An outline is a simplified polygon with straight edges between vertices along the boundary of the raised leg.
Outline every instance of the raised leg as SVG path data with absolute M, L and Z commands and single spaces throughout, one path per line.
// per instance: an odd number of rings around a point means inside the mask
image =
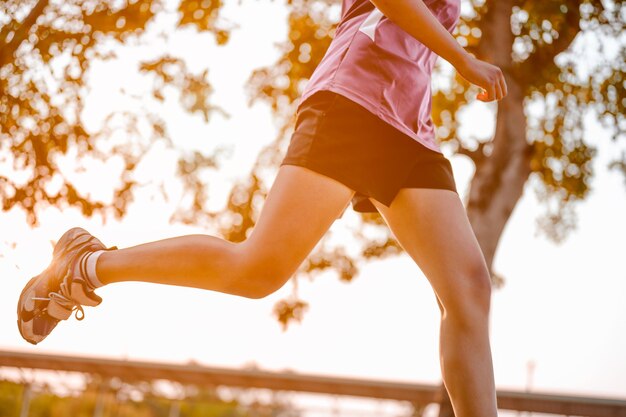
M 372 200 L 401 246 L 417 264 L 430 282 L 438 300 L 441 313 L 440 344 L 440 360 L 443 379 L 457 417 L 497 417 L 497 403 L 488 328 L 491 290 L 491 284 L 487 266 L 458 194 L 448 190 L 421 188 L 403 188 L 389 207 Z
M 279 289 L 293 274 L 329 228 L 350 202 L 354 191 L 336 180 L 299 166 L 282 165 L 269 192 L 256 224 L 247 240 L 240 243 L 233 243 L 217 237 L 203 234 L 195 234 L 170 238 L 103 253 L 98 260 L 96 272 L 100 280 L 105 284 L 122 281 L 138 281 L 201 288 L 252 298 L 261 298 Z

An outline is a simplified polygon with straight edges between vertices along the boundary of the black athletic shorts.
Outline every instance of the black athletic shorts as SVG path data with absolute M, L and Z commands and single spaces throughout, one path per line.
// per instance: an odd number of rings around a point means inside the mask
M 339 181 L 356 192 L 351 201 L 353 210 L 360 212 L 377 212 L 376 207 L 370 202 L 370 197 L 389 207 L 400 188 L 439 188 L 457 191 L 450 161 L 441 153 L 431 150 L 381 119 L 360 105 L 342 95 L 326 90 L 321 90 L 308 97 L 302 104 L 297 115 L 295 128 L 281 166 L 286 164 L 302 166 Z

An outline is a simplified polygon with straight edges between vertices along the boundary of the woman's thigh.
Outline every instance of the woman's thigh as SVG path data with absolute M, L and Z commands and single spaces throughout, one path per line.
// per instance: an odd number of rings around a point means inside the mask
M 431 284 L 442 309 L 455 310 L 461 313 L 467 312 L 466 308 L 474 308 L 477 304 L 488 308 L 491 286 L 487 265 L 462 203 L 458 194 L 451 190 L 431 188 L 401 188 L 389 208 L 372 198 L 372 200 L 400 245 L 417 264 Z
M 240 245 L 240 249 L 251 269 L 250 274 L 268 279 L 277 279 L 276 286 L 281 286 L 295 271 L 351 201 L 354 191 L 342 183 L 304 167 L 293 165 L 281 165 L 261 210 L 259 217 L 249 237 Z

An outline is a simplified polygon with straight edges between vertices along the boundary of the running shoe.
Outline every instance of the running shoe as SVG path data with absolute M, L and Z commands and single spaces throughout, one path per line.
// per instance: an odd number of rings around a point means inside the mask
M 82 228 L 76 227 L 65 232 L 54 246 L 52 260 L 48 267 L 38 275 L 30 279 L 22 291 L 17 306 L 17 321 L 19 330 L 22 337 L 31 344 L 37 344 L 46 338 L 61 320 L 67 320 L 75 310 L 76 320 L 82 320 L 84 316 L 83 306 L 98 306 L 102 300 L 93 290 L 86 281 L 84 276 L 76 276 L 72 272 L 83 254 L 100 250 L 111 250 L 119 249 L 115 246 L 107 248 L 95 237 Z M 83 264 L 80 271 L 84 271 Z

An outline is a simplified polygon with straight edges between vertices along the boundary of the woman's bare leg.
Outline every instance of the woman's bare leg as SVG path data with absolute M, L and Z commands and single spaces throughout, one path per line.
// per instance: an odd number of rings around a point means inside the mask
M 103 253 L 98 260 L 96 272 L 101 282 L 105 284 L 122 281 L 138 281 L 201 288 L 252 298 L 261 298 L 283 286 L 350 202 L 355 191 L 335 180 L 299 166 L 282 165 L 269 192 L 256 224 L 247 240 L 240 243 L 233 243 L 212 235 L 196 234 L 170 238 Z
M 494 377 L 488 329 L 491 289 L 490 277 L 484 257 L 474 234 L 459 196 L 451 190 L 419 188 L 403 188 L 398 194 L 391 205 L 387 207 L 372 199 L 373 203 L 382 215 L 398 242 L 412 258 L 430 282 L 436 295 L 441 311 L 440 346 L 440 359 L 443 379 L 457 417 L 497 417 L 497 406 Z

